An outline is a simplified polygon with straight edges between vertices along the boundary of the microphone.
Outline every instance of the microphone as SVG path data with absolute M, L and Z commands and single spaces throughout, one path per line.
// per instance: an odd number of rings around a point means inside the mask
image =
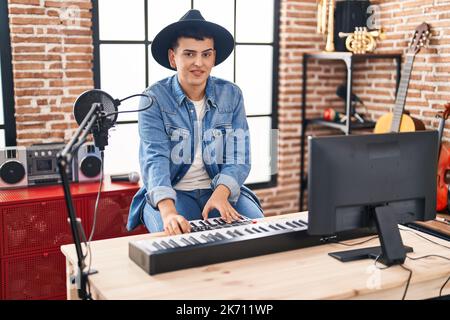
M 105 146 L 108 145 L 108 129 L 114 126 L 118 116 L 117 112 L 117 108 L 120 104 L 120 101 L 111 97 L 108 93 L 98 89 L 94 89 L 82 93 L 77 99 L 74 104 L 74 110 L 73 110 L 75 119 L 78 125 L 80 125 L 91 109 L 95 104 L 99 104 L 100 111 L 100 115 L 97 120 L 95 125 L 91 128 L 94 138 L 94 142 L 96 147 L 103 151 Z
M 107 144 L 108 146 L 108 130 L 115 125 L 119 113 L 141 112 L 150 108 L 153 104 L 153 100 L 148 94 L 135 94 L 121 100 L 112 98 L 108 93 L 98 89 L 94 89 L 82 93 L 77 99 L 74 104 L 74 117 L 78 125 L 81 125 L 86 116 L 90 113 L 94 106 L 100 111 L 97 111 L 98 116 L 97 120 L 91 130 L 94 137 L 94 144 L 102 152 Z M 122 111 L 118 112 L 118 106 L 124 101 L 137 96 L 145 97 L 149 100 L 149 104 L 146 107 L 135 110 Z
M 132 172 L 125 174 L 121 174 L 111 175 L 111 181 L 114 182 L 121 182 L 138 183 L 140 179 L 140 177 L 138 173 L 136 172 Z
M 340 85 L 337 89 L 336 93 L 338 97 L 339 97 L 345 101 L 346 101 L 347 97 L 347 86 L 345 85 Z M 358 102 L 364 105 L 363 101 L 355 94 L 353 93 L 351 93 L 351 101 L 354 102 Z

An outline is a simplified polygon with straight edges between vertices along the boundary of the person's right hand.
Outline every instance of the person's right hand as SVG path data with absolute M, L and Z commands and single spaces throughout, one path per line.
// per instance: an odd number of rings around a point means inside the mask
M 191 226 L 187 220 L 181 215 L 179 214 L 175 211 L 170 213 L 164 214 L 162 218 L 165 232 L 169 235 L 175 235 L 180 234 L 187 233 L 191 231 Z
M 183 234 L 191 231 L 191 226 L 187 220 L 177 212 L 174 201 L 171 199 L 163 199 L 158 203 L 158 207 L 160 211 L 162 220 L 163 220 L 164 231 L 169 235 Z

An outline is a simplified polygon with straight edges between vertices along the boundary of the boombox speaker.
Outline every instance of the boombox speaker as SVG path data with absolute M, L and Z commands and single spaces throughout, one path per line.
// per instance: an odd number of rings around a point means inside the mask
M 0 149 L 0 189 L 9 189 L 27 186 L 27 162 L 26 147 L 7 147 Z
M 92 143 L 84 143 L 78 150 L 74 159 L 73 164 L 74 182 L 85 182 L 96 181 L 100 180 L 100 175 L 102 166 L 102 162 L 100 152 L 98 148 Z

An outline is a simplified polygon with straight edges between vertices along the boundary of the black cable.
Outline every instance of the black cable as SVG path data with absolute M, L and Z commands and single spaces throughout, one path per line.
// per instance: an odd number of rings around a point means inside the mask
M 91 249 L 90 245 L 95 231 L 99 202 L 100 197 L 104 179 L 104 151 L 100 151 L 101 159 L 101 168 L 99 186 L 94 209 L 94 213 L 92 230 L 87 243 L 87 252 L 85 257 L 84 255 L 84 260 L 89 252 L 89 260 L 87 272 L 89 274 L 90 270 L 91 272 L 92 256 Z M 89 281 L 87 281 L 88 287 L 88 293 L 91 298 L 91 290 Z
M 109 113 L 105 113 L 102 117 L 108 117 L 112 115 L 120 114 L 125 113 L 140 112 L 144 111 L 148 109 L 153 105 L 153 101 L 151 97 L 147 95 L 141 94 L 136 94 L 131 96 L 130 96 L 121 100 L 116 100 L 120 103 L 130 98 L 140 96 L 148 98 L 150 102 L 148 105 L 143 108 L 134 110 L 122 111 L 118 111 Z
M 404 292 L 402 298 L 402 300 L 404 300 L 406 296 L 410 283 L 410 281 L 412 277 L 412 270 L 407 268 L 402 264 L 400 264 L 401 267 L 406 270 L 409 271 L 409 274 Z M 376 265 L 378 259 L 381 255 L 381 254 L 377 256 L 374 262 L 375 267 L 380 270 L 384 270 L 389 268 L 393 266 L 395 265 L 393 265 L 382 267 L 378 267 L 377 264 Z
M 377 269 L 382 270 L 384 270 L 389 268 L 393 265 L 390 266 L 380 267 L 377 266 L 377 262 L 381 255 L 381 253 L 375 258 L 374 263 L 374 265 Z
M 88 244 L 89 242 L 89 245 L 92 240 L 95 230 L 96 225 L 96 221 L 98 210 L 100 196 L 103 185 L 104 175 L 104 151 L 100 151 L 101 159 L 101 168 L 100 175 L 99 188 L 97 194 L 94 210 L 94 215 L 93 224 L 90 236 L 89 237 Z
M 120 103 L 131 98 L 140 96 L 149 98 L 151 101 L 151 99 L 148 95 L 144 94 L 136 94 L 132 95 L 123 99 L 119 100 Z
M 446 286 L 450 279 L 450 276 L 449 276 L 440 289 L 439 296 L 440 297 L 442 297 L 442 292 L 445 286 Z
M 438 257 L 443 259 L 448 260 L 450 261 L 450 258 L 445 257 L 440 255 L 433 254 L 429 254 L 429 255 L 422 256 L 420 257 L 416 257 L 414 258 L 407 255 L 407 258 L 411 260 L 418 260 L 431 257 Z
M 408 291 L 413 272 L 412 270 L 408 268 L 401 264 L 401 267 L 409 272 L 409 274 L 404 292 L 402 298 L 403 301 L 406 297 L 407 291 Z M 412 230 L 403 229 L 399 228 L 400 230 L 414 233 L 416 235 L 434 244 L 441 246 L 445 248 L 450 249 L 450 247 L 443 245 L 425 237 Z M 335 241 L 335 243 L 347 246 L 354 246 L 366 243 L 378 237 L 379 236 L 375 236 L 370 238 L 363 241 L 351 244 Z M 414 258 L 409 256 L 406 257 L 412 260 L 418 260 L 430 257 L 437 257 L 445 259 L 450 261 L 450 258 L 445 257 L 439 255 L 431 254 L 423 256 Z M 378 255 L 374 262 L 375 267 L 380 270 L 384 270 L 390 268 L 391 266 L 382 267 L 378 267 L 376 263 L 381 255 Z M 439 296 L 440 297 L 442 296 L 442 292 L 444 288 L 450 280 L 450 275 L 440 289 Z
M 413 272 L 412 270 L 404 266 L 404 264 L 400 264 L 401 267 L 409 272 L 409 274 L 404 292 L 402 298 L 403 301 L 406 297 L 407 291 L 408 291 Z M 427 258 L 432 257 L 438 257 L 450 261 L 450 258 L 445 257 L 440 255 L 432 254 L 431 254 L 419 257 L 411 257 L 407 255 L 406 257 L 411 260 L 418 260 Z M 450 248 L 446 246 L 433 241 L 417 233 L 412 230 L 402 229 L 399 228 L 400 230 L 414 233 L 416 235 L 434 244 L 441 246 L 445 248 L 450 249 Z M 380 256 L 381 255 L 378 255 L 374 262 L 374 264 L 377 269 L 384 270 L 389 268 L 392 266 L 383 267 L 379 267 L 376 265 L 377 261 Z M 450 280 L 450 275 L 440 289 L 439 296 L 440 297 L 442 296 L 442 292 L 444 288 Z M 373 239 L 374 237 L 371 238 L 362 242 L 363 243 Z M 345 244 L 343 245 L 347 245 L 349 244 Z M 339 243 L 342 244 L 344 243 Z
M 450 261 L 450 258 L 445 257 L 440 255 L 432 254 L 423 256 L 419 257 L 416 257 L 414 258 L 407 255 L 407 258 L 411 260 L 418 260 L 430 257 L 436 257 L 444 259 Z M 442 292 L 444 288 L 449 281 L 450 279 L 450 275 L 441 287 L 439 293 L 439 297 L 443 296 L 442 295 Z
M 425 237 L 418 233 L 413 230 L 411 230 L 399 228 L 400 230 L 414 233 L 415 235 L 432 243 L 438 245 L 447 249 L 450 249 L 450 247 L 444 245 L 436 242 L 432 240 Z M 412 260 L 417 260 L 425 258 L 434 256 L 435 257 L 439 257 L 450 261 L 450 259 L 443 256 L 431 254 L 425 256 L 414 258 L 408 256 L 406 257 Z M 442 293 L 443 290 L 446 285 L 450 279 L 450 276 L 445 282 L 441 288 L 439 293 L 439 297 L 441 297 Z
M 349 247 L 358 245 L 363 244 L 372 240 L 375 239 L 379 238 L 378 234 L 377 236 L 374 236 L 368 239 L 364 240 L 363 241 L 351 244 L 343 243 L 344 242 L 335 241 L 334 243 L 340 244 L 345 246 L 349 246 Z
M 413 272 L 411 269 L 407 268 L 402 264 L 400 264 L 401 267 L 406 270 L 409 271 L 409 276 L 407 280 L 406 286 L 403 294 L 402 300 L 405 300 L 406 295 L 409 287 Z
M 447 249 L 450 249 L 450 247 L 444 245 L 436 242 L 421 235 L 413 230 L 411 230 L 399 228 L 402 231 L 411 232 L 420 237 L 432 243 L 443 247 Z

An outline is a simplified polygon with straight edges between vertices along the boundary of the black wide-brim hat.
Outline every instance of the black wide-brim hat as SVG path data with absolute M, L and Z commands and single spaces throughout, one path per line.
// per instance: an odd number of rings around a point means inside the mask
M 199 10 L 191 9 L 177 22 L 169 25 L 159 32 L 155 37 L 152 43 L 151 50 L 154 59 L 161 65 L 172 70 L 177 70 L 170 66 L 168 55 L 168 51 L 171 47 L 173 43 L 179 35 L 181 31 L 188 29 L 198 29 L 205 30 L 205 34 L 211 34 L 214 39 L 214 48 L 216 51 L 216 58 L 215 65 L 222 63 L 230 55 L 234 48 L 234 38 L 228 30 L 217 24 L 205 20 Z

